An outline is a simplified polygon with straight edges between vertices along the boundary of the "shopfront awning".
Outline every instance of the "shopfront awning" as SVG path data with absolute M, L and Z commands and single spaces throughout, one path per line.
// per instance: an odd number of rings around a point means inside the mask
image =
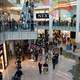
M 52 7 L 49 12 L 50 13 L 56 10 L 62 9 L 71 10 L 72 10 L 74 5 L 76 5 L 76 1 L 72 2 L 61 2 L 56 5 L 54 6 L 56 7 Z
M 66 8 L 71 7 L 73 6 L 69 3 L 60 3 L 54 7 L 54 10 L 59 9 L 68 9 Z

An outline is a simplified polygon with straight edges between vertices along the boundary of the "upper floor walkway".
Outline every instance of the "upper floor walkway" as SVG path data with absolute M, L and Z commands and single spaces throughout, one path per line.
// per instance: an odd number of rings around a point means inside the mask
M 20 31 L 18 32 L 23 31 L 34 31 L 35 28 L 40 29 L 49 29 L 49 25 L 38 25 L 32 24 L 34 25 L 26 24 L 15 24 L 11 23 L 13 24 L 7 24 L 3 26 L 0 26 L 0 32 L 12 32 L 10 31 L 15 32 L 17 32 Z M 52 25 L 52 28 L 57 30 L 61 30 L 72 31 L 76 31 L 76 26 L 62 25 Z
M 5 23 L 7 22 L 3 23 L 0 23 L 0 39 L 1 41 L 6 40 L 14 40 L 18 39 L 16 40 L 20 39 L 18 40 L 23 39 L 37 39 L 37 33 L 38 35 L 37 31 L 34 30 L 37 29 L 49 29 L 49 25 L 44 25 L 46 26 L 42 25 L 41 26 L 39 25 L 35 25 L 34 23 L 32 24 L 26 23 L 28 24 L 20 23 L 19 24 L 14 21 L 12 22 Z M 57 24 L 52 25 L 52 28 L 57 30 L 61 30 L 72 31 L 76 31 L 76 25 L 70 25 L 62 24 L 60 25 L 56 23 Z
M 11 40 L 19 40 L 32 39 L 37 39 L 37 33 L 38 32 L 34 31 L 34 27 L 33 26 L 31 27 L 27 27 L 27 25 L 21 24 L 22 25 L 12 24 L 10 25 L 0 26 L 0 41 Z

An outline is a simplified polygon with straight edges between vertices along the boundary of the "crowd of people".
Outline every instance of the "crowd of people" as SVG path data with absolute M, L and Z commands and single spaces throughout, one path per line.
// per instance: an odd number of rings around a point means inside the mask
M 41 60 L 42 58 L 42 47 L 39 46 L 35 44 L 32 44 L 30 50 L 31 48 L 30 52 L 31 50 L 31 58 L 35 61 Z
M 53 34 L 54 35 L 53 40 L 54 41 L 50 44 L 51 43 L 47 44 L 49 46 L 45 48 L 44 46 L 44 50 L 48 49 L 46 50 L 48 51 L 44 51 L 45 59 L 43 64 L 40 60 L 38 64 L 39 69 L 39 73 L 42 74 L 42 71 L 44 73 L 48 73 L 49 69 L 48 70 L 49 66 L 49 59 L 51 62 L 53 67 L 53 71 L 54 70 L 59 61 L 59 56 L 63 54 L 63 49 L 62 44 L 66 46 L 67 46 L 68 41 L 71 45 L 70 40 L 70 38 L 68 37 L 66 37 L 66 41 L 65 43 L 64 38 L 62 34 L 58 32 Z M 70 46 L 73 46 L 73 51 L 74 53 L 77 47 L 75 43 Z
M 52 64 L 53 68 L 54 71 L 56 65 L 58 64 L 59 60 L 59 55 L 62 55 L 62 47 L 58 48 L 58 46 L 53 45 L 55 46 L 51 49 L 53 50 L 48 50 L 48 52 L 44 52 L 44 57 L 45 55 L 44 59 L 45 58 L 43 63 L 42 60 L 38 62 L 39 72 L 41 75 L 43 71 L 44 74 L 48 73 L 49 69 L 48 70 L 49 66 L 49 60 Z M 50 48 L 49 47 L 49 49 L 50 49 Z
M 38 42 L 34 42 L 29 45 L 28 44 L 27 50 L 28 48 L 30 51 L 30 55 L 29 53 L 30 57 L 30 60 L 31 58 L 34 62 L 38 63 L 39 73 L 40 74 L 44 73 L 44 74 L 48 73 L 49 69 L 48 70 L 49 66 L 49 62 L 53 63 L 52 64 L 52 67 L 54 71 L 56 66 L 59 62 L 59 56 L 63 54 L 63 47 L 59 45 L 64 44 L 65 46 L 67 42 L 71 41 L 69 40 L 68 38 L 66 43 L 62 34 L 60 33 L 62 32 L 56 32 L 54 33 L 53 34 L 54 38 L 53 36 L 53 42 L 47 42 L 46 44 L 44 43 L 46 46 L 45 47 L 42 45 L 38 44 Z M 17 70 L 21 70 L 21 64 L 20 66 L 21 62 L 18 60 L 20 59 L 17 59 Z M 73 50 L 74 51 L 75 51 L 74 47 Z M 24 50 L 22 51 L 26 51 L 25 50 L 27 49 Z M 23 52 L 25 53 L 27 52 Z

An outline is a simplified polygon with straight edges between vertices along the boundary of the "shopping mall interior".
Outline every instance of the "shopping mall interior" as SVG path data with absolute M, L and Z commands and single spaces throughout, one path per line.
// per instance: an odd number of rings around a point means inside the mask
M 80 0 L 0 0 L 0 80 L 80 80 Z

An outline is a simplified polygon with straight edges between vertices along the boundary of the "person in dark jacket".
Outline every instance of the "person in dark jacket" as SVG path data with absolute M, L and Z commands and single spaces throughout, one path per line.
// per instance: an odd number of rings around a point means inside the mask
M 53 55 L 52 59 L 53 71 L 55 69 L 56 59 L 55 55 Z
M 0 80 L 3 80 L 2 72 L 0 72 Z
M 59 54 L 57 52 L 55 55 L 55 64 L 59 64 L 58 63 Z
M 40 75 L 42 72 L 42 65 L 40 61 L 38 64 L 39 70 Z
M 15 74 L 15 77 L 19 79 L 20 80 L 21 80 L 21 77 L 23 73 L 22 73 L 21 69 L 18 69 Z
M 77 47 L 76 45 L 73 45 L 73 51 L 74 53 Z
M 38 50 L 35 50 L 35 61 L 39 60 L 38 59 Z
M 60 55 L 62 55 L 63 49 L 64 48 L 60 47 Z

